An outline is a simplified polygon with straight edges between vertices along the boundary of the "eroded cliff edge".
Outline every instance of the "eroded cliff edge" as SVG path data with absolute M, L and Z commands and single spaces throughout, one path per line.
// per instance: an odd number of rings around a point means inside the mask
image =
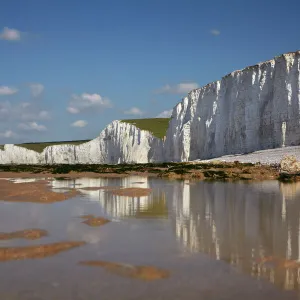
M 47 147 L 40 153 L 10 144 L 4 145 L 4 150 L 0 150 L 0 163 L 3 164 L 105 164 L 128 163 L 145 163 L 163 160 L 162 149 L 163 140 L 153 136 L 150 132 L 142 130 L 133 125 L 119 121 L 113 121 L 102 131 L 98 137 L 86 143 L 79 145 L 57 145 Z
M 300 92 L 299 88 L 300 80 L 300 51 L 277 56 L 272 60 L 228 74 L 219 81 L 211 83 L 201 88 L 192 91 L 173 109 L 172 118 L 170 123 L 164 148 L 164 159 L 168 161 L 185 161 L 218 157 L 228 154 L 247 153 L 258 150 L 298 145 L 300 144 Z

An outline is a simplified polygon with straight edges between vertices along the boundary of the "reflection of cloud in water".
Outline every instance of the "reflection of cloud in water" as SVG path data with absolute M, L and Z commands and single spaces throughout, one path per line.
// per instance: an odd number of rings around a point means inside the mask
M 195 185 L 190 185 L 180 182 L 174 186 L 173 195 L 173 212 L 172 217 L 174 229 L 177 237 L 189 251 L 208 253 L 216 259 L 220 259 L 237 266 L 247 273 L 260 278 L 266 278 L 270 281 L 286 289 L 294 288 L 298 289 L 300 285 L 300 265 L 296 263 L 300 261 L 300 203 L 297 199 L 299 184 L 289 185 L 283 185 L 275 181 L 255 184 L 231 183 L 210 183 L 200 182 Z M 281 264 L 282 268 L 267 267 L 266 263 L 259 263 L 267 257 L 271 257 L 273 261 L 292 260 Z M 289 202 L 284 198 L 289 197 Z
M 94 244 L 98 243 L 104 238 L 103 236 L 103 232 L 99 232 L 99 228 L 88 228 L 83 224 L 77 220 L 77 222 L 68 223 L 66 231 L 67 229 L 68 238 L 71 240 L 77 240 L 79 239 L 87 243 Z

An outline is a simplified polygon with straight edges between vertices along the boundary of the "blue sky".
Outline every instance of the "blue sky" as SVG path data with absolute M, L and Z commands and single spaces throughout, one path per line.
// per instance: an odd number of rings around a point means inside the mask
M 142 117 L 155 117 L 176 105 L 189 90 L 219 79 L 230 72 L 272 58 L 277 55 L 300 49 L 299 13 L 300 1 L 253 1 L 147 0 L 73 1 L 65 0 L 1 0 L 0 10 L 0 144 L 39 141 L 55 141 L 94 138 L 111 120 Z

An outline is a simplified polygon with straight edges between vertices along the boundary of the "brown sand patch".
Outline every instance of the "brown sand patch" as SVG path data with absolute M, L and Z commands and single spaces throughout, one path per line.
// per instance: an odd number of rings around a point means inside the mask
M 1 233 L 0 231 L 0 240 L 6 240 L 17 239 L 22 238 L 31 240 L 35 240 L 48 235 L 48 233 L 46 230 L 36 229 L 27 229 L 25 230 L 18 231 L 7 233 Z
M 82 217 L 80 218 L 87 219 L 81 223 L 83 223 L 93 227 L 100 226 L 101 226 L 105 224 L 110 222 L 110 220 L 100 217 L 96 217 L 93 215 L 84 215 L 79 217 Z
M 147 188 L 123 188 L 119 189 L 111 191 L 112 194 L 114 195 L 123 196 L 134 197 L 149 196 L 150 192 L 151 194 L 151 189 Z
M 168 278 L 170 275 L 169 271 L 150 266 L 136 266 L 125 264 L 109 262 L 101 261 L 83 261 L 78 264 L 90 266 L 102 267 L 109 272 L 116 274 L 121 276 L 134 278 L 148 281 L 161 279 Z
M 0 262 L 3 261 L 21 260 L 25 259 L 42 258 L 53 256 L 63 251 L 69 250 L 73 248 L 81 246 L 85 244 L 84 242 L 73 241 L 75 242 L 62 242 L 50 244 L 41 245 L 25 247 L 10 247 L 0 248 Z
M 74 189 L 64 193 L 58 193 L 51 191 L 49 186 L 47 186 L 48 182 L 44 180 L 42 181 L 26 183 L 14 183 L 7 180 L 0 180 L 0 199 L 4 201 L 21 202 L 49 203 L 51 203 L 65 200 L 75 196 L 80 193 Z

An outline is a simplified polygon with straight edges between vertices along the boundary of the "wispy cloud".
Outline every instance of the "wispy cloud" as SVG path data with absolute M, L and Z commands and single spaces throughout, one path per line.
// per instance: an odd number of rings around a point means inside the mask
M 50 120 L 51 118 L 51 116 L 49 112 L 45 110 L 42 110 L 40 111 L 36 109 L 30 104 L 30 105 L 26 107 L 23 111 L 20 112 L 20 119 L 24 121 L 34 121 L 38 120 L 41 121 Z M 31 111 L 30 109 L 29 107 L 31 107 Z
M 92 94 L 84 93 L 80 95 L 72 95 L 71 99 L 67 108 L 68 113 L 77 114 L 83 111 L 98 111 L 103 109 L 112 107 L 112 103 L 111 102 L 108 98 L 104 98 L 102 97 L 98 94 Z
M 78 120 L 71 124 L 72 127 L 77 127 L 81 128 L 85 127 L 88 123 L 86 121 L 82 120 Z
M 0 121 L 4 121 L 5 122 L 8 120 L 27 121 L 25 122 L 34 121 L 44 121 L 49 120 L 51 119 L 51 115 L 49 111 L 45 110 L 41 110 L 36 106 L 33 104 L 29 102 L 23 102 L 15 104 L 10 103 L 12 102 L 7 101 L 4 101 L 0 102 Z
M 136 107 L 133 107 L 128 110 L 124 111 L 124 114 L 133 115 L 140 116 L 144 114 L 144 112 L 140 110 L 140 109 Z
M 18 89 L 12 87 L 4 86 L 0 86 L 0 96 L 5 96 L 12 95 L 18 92 Z
M 162 112 L 158 115 L 157 114 L 156 118 L 167 118 L 171 117 L 172 113 L 172 109 L 170 110 L 166 110 Z
M 221 32 L 220 31 L 216 29 L 214 29 L 210 30 L 210 32 L 211 34 L 216 36 L 220 35 Z
M 0 132 L 0 137 L 5 138 L 13 138 L 17 137 L 17 134 L 15 133 L 11 130 L 7 130 L 3 132 Z
M 72 114 L 77 114 L 81 111 L 80 110 L 74 107 L 67 107 L 67 111 Z
M 18 126 L 19 129 L 26 131 L 37 131 L 42 132 L 40 131 L 45 131 L 48 129 L 43 125 L 39 124 L 36 122 L 29 122 L 27 123 L 20 123 Z
M 155 90 L 154 92 L 158 94 L 184 94 L 189 92 L 194 89 L 198 88 L 200 86 L 195 82 L 184 82 L 174 85 L 170 85 L 168 84 L 159 89 Z
M 33 97 L 37 97 L 42 94 L 42 93 L 44 90 L 44 85 L 43 85 L 39 83 L 33 83 L 29 84 L 29 86 L 31 93 Z
M 17 41 L 21 40 L 21 32 L 19 30 L 11 28 L 5 27 L 4 27 L 2 31 L 0 33 L 0 39 L 6 40 L 9 41 Z

